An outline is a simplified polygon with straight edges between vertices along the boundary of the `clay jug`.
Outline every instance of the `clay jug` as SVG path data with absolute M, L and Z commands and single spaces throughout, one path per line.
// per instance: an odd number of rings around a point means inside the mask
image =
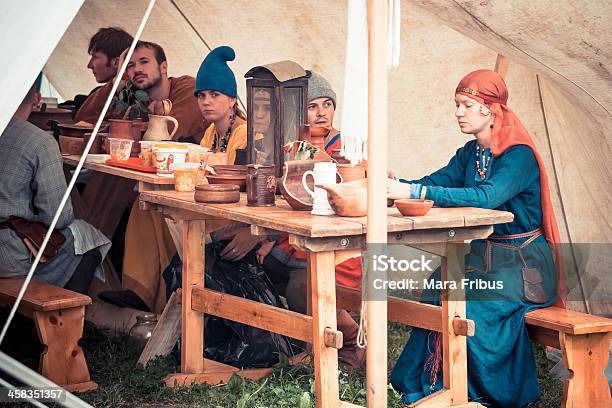
M 172 140 L 173 137 L 177 130 L 179 125 L 177 120 L 170 116 L 151 115 L 150 113 L 147 131 L 143 137 L 143 140 L 148 141 L 153 141 Z M 173 123 L 173 129 L 171 133 L 168 133 L 168 128 L 167 123 L 169 122 Z
M 246 183 L 247 197 L 247 206 L 275 206 L 275 195 L 277 186 L 277 182 L 275 174 L 275 165 L 265 165 L 249 164 L 247 167 Z

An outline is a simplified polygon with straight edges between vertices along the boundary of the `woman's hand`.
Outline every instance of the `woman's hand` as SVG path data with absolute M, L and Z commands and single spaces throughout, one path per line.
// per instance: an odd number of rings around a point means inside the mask
M 230 261 L 237 261 L 241 259 L 259 243 L 266 238 L 250 234 L 250 227 L 243 227 L 235 230 L 226 238 L 232 238 L 232 239 L 221 252 L 220 255 L 222 259 Z
M 274 241 L 264 241 L 261 246 L 256 252 L 256 257 L 259 264 L 263 264 L 265 257 L 269 254 L 273 247 L 274 247 L 275 243 Z
M 392 199 L 396 199 L 411 198 L 411 185 L 408 183 L 403 183 L 397 180 L 389 178 L 387 180 L 387 198 Z

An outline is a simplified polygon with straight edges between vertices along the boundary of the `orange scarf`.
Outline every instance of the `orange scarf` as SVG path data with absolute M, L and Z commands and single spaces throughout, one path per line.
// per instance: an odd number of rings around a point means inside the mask
M 502 77 L 494 71 L 488 70 L 477 70 L 466 75 L 457 86 L 456 93 L 464 95 L 488 107 L 495 116 L 491 137 L 491 151 L 494 156 L 499 156 L 512 146 L 525 145 L 531 149 L 538 163 L 540 174 L 542 225 L 544 235 L 551 248 L 557 273 L 557 298 L 554 305 L 564 308 L 567 295 L 566 279 L 564 273 L 559 231 L 551 201 L 548 177 L 543 161 L 537 150 L 533 140 L 521 122 L 512 110 L 506 105 L 508 96 L 507 87 Z

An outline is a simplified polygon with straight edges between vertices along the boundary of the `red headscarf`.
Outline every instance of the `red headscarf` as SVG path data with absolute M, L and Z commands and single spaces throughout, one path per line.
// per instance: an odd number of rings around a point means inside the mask
M 550 191 L 547 173 L 541 157 L 536 148 L 533 140 L 514 112 L 506 105 L 508 97 L 507 87 L 502 77 L 497 73 L 491 70 L 482 69 L 471 72 L 462 79 L 456 89 L 456 94 L 462 94 L 488 107 L 495 116 L 491 137 L 491 151 L 494 156 L 499 156 L 512 146 L 519 145 L 526 145 L 531 149 L 538 163 L 540 172 L 541 207 L 542 215 L 542 227 L 545 238 L 551 246 L 557 273 L 557 296 L 556 305 L 564 307 L 567 291 L 564 272 L 563 273 L 559 232 L 550 197 Z

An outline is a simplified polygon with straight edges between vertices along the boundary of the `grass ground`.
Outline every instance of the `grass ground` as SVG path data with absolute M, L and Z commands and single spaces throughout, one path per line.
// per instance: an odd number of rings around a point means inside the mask
M 300 408 L 314 407 L 314 371 L 311 365 L 289 366 L 281 363 L 271 375 L 258 381 L 245 380 L 235 375 L 227 385 L 214 387 L 206 385 L 168 389 L 160 381 L 166 374 L 178 371 L 181 362 L 173 355 L 157 359 L 145 369 L 136 365 L 137 355 L 128 348 L 126 335 L 107 335 L 87 323 L 82 345 L 87 358 L 92 379 L 100 385 L 97 391 L 81 395 L 82 399 L 97 407 L 200 407 L 221 408 L 232 407 L 245 408 L 249 407 Z M 32 323 L 21 319 L 13 328 L 2 349 L 35 369 L 40 349 Z M 529 406 L 531 408 L 558 408 L 561 402 L 562 384 L 548 373 L 552 364 L 545 358 L 543 348 L 538 346 L 536 352 L 539 379 L 542 390 L 542 400 Z M 339 377 L 341 398 L 346 401 L 365 406 L 365 392 L 362 371 L 341 372 Z M 399 355 L 410 331 L 404 326 L 389 324 L 388 347 L 390 368 Z M 399 396 L 394 390 L 389 389 L 388 407 L 403 407 Z

